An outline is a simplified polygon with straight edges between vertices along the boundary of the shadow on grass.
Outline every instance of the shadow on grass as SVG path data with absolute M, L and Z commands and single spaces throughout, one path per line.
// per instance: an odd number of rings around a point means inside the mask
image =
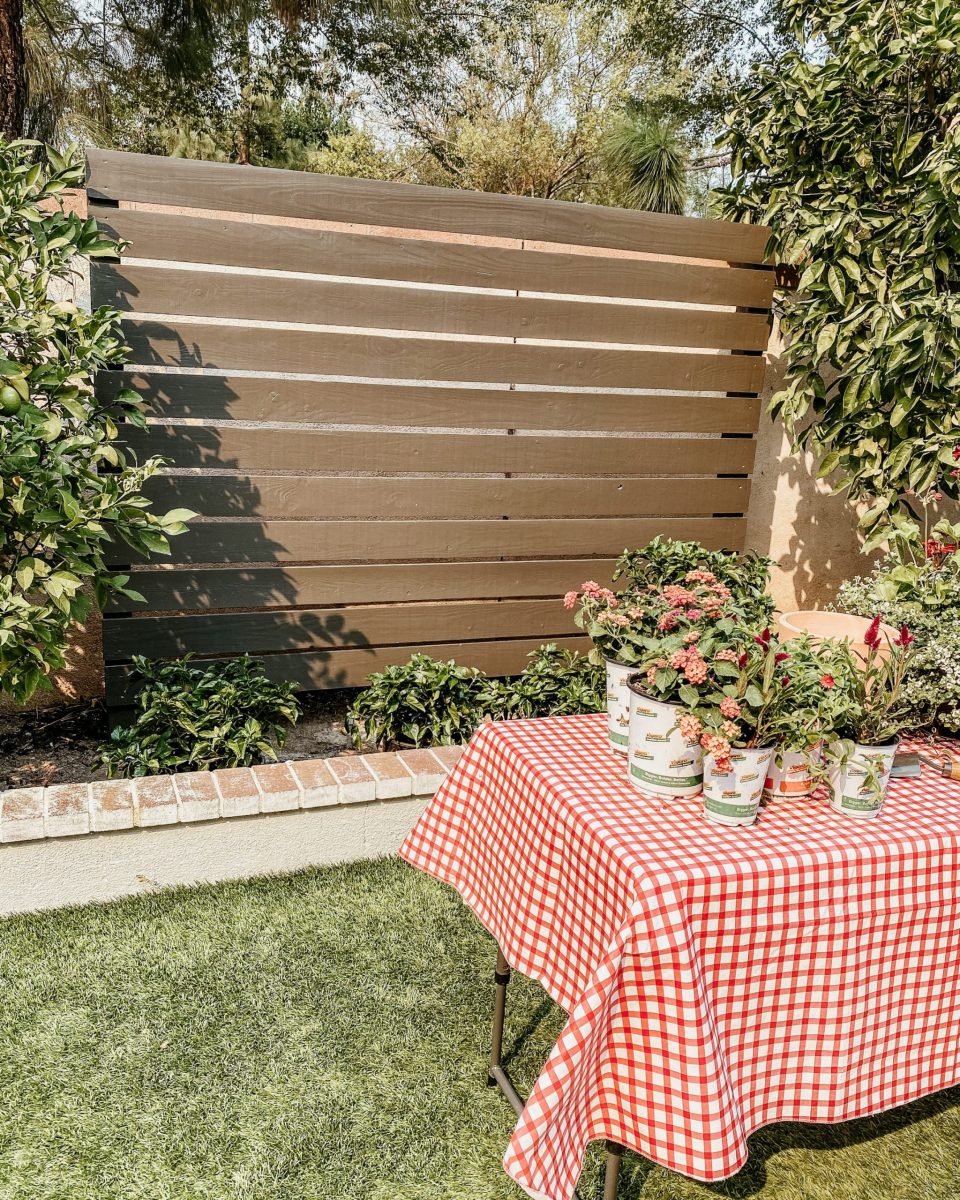
M 755 1132 L 749 1139 L 750 1158 L 740 1172 L 730 1178 L 710 1183 L 686 1181 L 682 1196 L 710 1195 L 731 1200 L 748 1200 L 763 1194 L 768 1185 L 768 1163 L 778 1153 L 794 1150 L 828 1153 L 865 1145 L 929 1119 L 943 1115 L 960 1106 L 960 1087 L 954 1087 L 879 1114 L 835 1124 L 814 1124 L 794 1122 L 775 1123 Z M 645 1194 L 644 1186 L 650 1173 L 661 1168 L 637 1155 L 629 1153 L 624 1161 L 619 1194 L 620 1200 L 639 1200 Z M 917 1179 L 917 1198 L 923 1191 L 922 1180 Z M 584 1193 L 584 1200 L 594 1200 L 594 1192 Z M 674 1195 L 668 1188 L 664 1195 Z

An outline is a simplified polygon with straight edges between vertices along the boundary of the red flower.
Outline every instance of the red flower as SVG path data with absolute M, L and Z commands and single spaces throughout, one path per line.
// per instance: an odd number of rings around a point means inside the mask
M 864 636 L 864 642 L 867 647 L 872 650 L 877 650 L 881 643 L 879 629 L 881 621 L 879 613 L 874 618 Z
M 790 676 L 785 674 L 782 678 L 781 682 L 782 686 L 787 687 L 791 681 Z
M 904 649 L 908 647 L 915 641 L 915 637 L 911 634 L 907 625 L 903 624 L 900 631 L 899 637 L 895 639 L 893 644 Z
M 741 653 L 737 661 L 739 669 L 743 671 L 747 667 L 749 660 L 747 653 L 743 652 L 745 653 Z
M 754 639 L 755 643 L 761 646 L 765 650 L 769 647 L 771 638 L 771 632 L 768 626 L 758 637 L 756 635 Z
M 790 657 L 789 653 L 784 651 L 780 651 L 775 654 L 775 663 L 778 664 L 788 660 Z
M 954 447 L 952 452 L 954 461 L 960 461 L 960 445 Z
M 835 684 L 834 678 L 830 673 L 826 673 L 821 676 L 819 682 L 827 690 L 834 688 Z

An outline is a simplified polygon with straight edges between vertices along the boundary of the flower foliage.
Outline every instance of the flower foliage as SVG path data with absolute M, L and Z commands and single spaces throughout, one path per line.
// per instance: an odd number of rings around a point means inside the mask
M 275 760 L 300 712 L 293 683 L 275 683 L 266 677 L 262 663 L 246 655 L 214 663 L 204 669 L 193 667 L 188 656 L 172 662 L 155 662 L 136 656 L 133 664 L 143 686 L 137 696 L 134 724 L 116 728 L 100 756 L 111 777 L 133 777 L 167 772 L 205 770 L 244 766 Z
M 783 0 L 797 43 L 780 57 L 759 67 L 730 114 L 725 141 L 732 153 L 733 185 L 719 193 L 721 214 L 772 226 L 771 255 L 800 268 L 799 290 L 785 297 L 786 381 L 771 403 L 798 440 L 818 454 L 820 476 L 834 476 L 853 498 L 871 502 L 862 522 L 873 545 L 883 541 L 888 517 L 910 493 L 958 495 L 954 450 L 960 439 L 960 268 L 960 6 L 941 0 Z
M 140 396 L 126 388 L 110 401 L 94 395 L 93 373 L 124 362 L 125 352 L 117 312 L 104 306 L 89 314 L 63 297 L 85 258 L 118 254 L 117 246 L 97 230 L 96 223 L 62 211 L 60 200 L 65 189 L 82 181 L 82 165 L 47 149 L 44 161 L 34 162 L 35 142 L 0 143 L 0 689 L 22 703 L 64 662 L 65 635 L 71 623 L 83 620 L 92 604 L 86 583 L 101 606 L 116 592 L 139 598 L 127 585 L 127 576 L 110 573 L 105 562 L 108 542 L 120 539 L 138 553 L 168 553 L 167 536 L 181 532 L 192 513 L 179 509 L 161 516 L 150 513 L 141 487 L 161 463 L 160 458 L 135 466 L 115 444 L 121 419 L 142 423 Z
M 916 715 L 905 702 L 903 683 L 915 654 L 914 636 L 905 624 L 901 626 L 898 636 L 885 645 L 879 630 L 881 618 L 876 614 L 864 638 L 868 653 L 864 659 L 847 641 L 824 641 L 818 648 L 818 657 L 824 671 L 822 711 L 824 725 L 844 747 L 843 754 L 848 755 L 854 743 L 870 746 L 885 746 L 916 725 Z

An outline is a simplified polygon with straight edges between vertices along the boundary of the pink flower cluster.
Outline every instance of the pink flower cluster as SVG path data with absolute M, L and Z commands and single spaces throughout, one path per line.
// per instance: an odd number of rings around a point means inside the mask
M 725 717 L 735 719 L 741 715 L 741 709 L 736 700 L 726 695 L 721 701 L 719 706 L 721 714 Z
M 673 652 L 668 664 L 676 670 L 681 670 L 688 681 L 696 684 L 703 683 L 707 677 L 707 663 L 702 657 L 695 643 L 685 649 L 681 648 Z
M 694 741 L 699 739 L 703 729 L 702 722 L 693 714 L 688 712 L 684 712 L 679 715 L 677 720 L 678 730 L 685 739 L 689 741 Z
M 699 740 L 705 753 L 713 755 L 719 770 L 726 771 L 731 769 L 731 748 L 730 741 L 719 734 L 711 732 L 704 732 Z
M 563 602 L 565 608 L 570 610 L 574 607 L 581 596 L 604 603 L 611 608 L 617 608 L 620 602 L 615 593 L 609 589 L 601 586 L 594 580 L 586 580 L 579 590 L 570 591 L 565 594 Z

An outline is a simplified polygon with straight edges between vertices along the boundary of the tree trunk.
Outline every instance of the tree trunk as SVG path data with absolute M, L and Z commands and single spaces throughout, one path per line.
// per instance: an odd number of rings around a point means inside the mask
M 0 0 L 0 137 L 15 139 L 22 136 L 26 101 L 25 53 L 23 30 L 23 0 Z

